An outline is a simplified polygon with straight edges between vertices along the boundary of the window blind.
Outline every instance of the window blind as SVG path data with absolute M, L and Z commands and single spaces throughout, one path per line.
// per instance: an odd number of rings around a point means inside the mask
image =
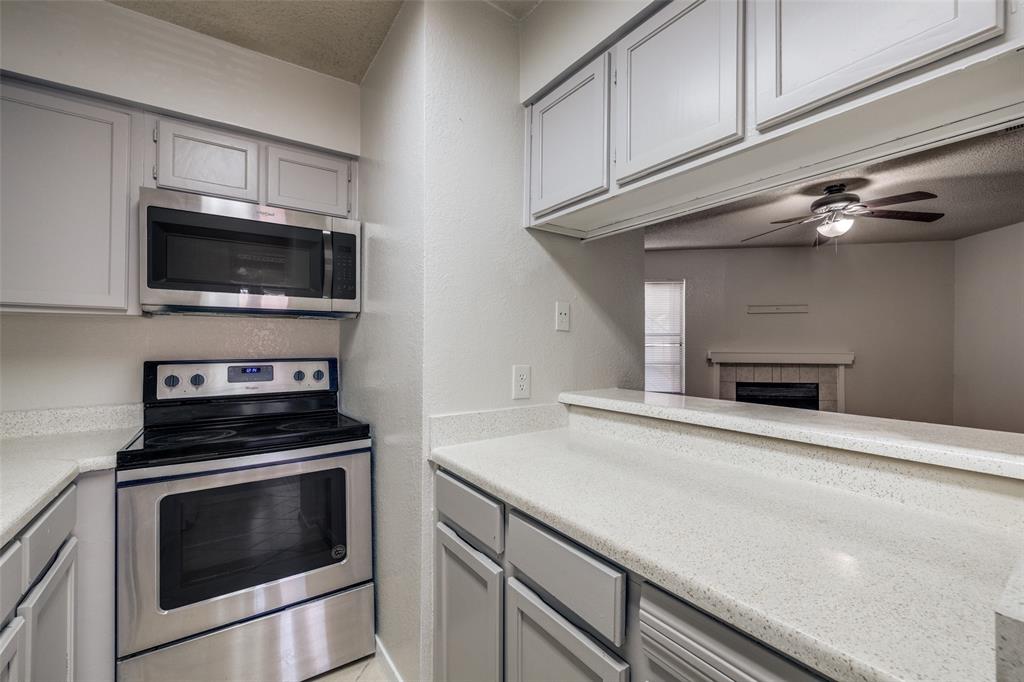
M 645 284 L 645 390 L 658 392 L 685 393 L 685 281 L 675 282 L 649 282 Z

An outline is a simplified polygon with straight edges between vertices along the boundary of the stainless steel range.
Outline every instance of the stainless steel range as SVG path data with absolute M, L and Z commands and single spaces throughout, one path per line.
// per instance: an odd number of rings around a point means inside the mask
M 374 597 L 372 577 L 371 476 L 369 427 L 338 413 L 338 371 L 334 358 L 254 361 L 145 362 L 144 374 L 144 428 L 117 456 L 117 663 L 118 680 L 303 680 L 374 652 Z

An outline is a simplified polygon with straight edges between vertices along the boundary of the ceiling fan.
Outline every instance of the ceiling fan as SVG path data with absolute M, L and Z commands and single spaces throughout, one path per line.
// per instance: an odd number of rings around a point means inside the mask
M 880 207 L 937 198 L 935 194 L 919 191 L 864 201 L 857 195 L 846 191 L 846 184 L 836 183 L 824 187 L 824 195 L 811 204 L 811 214 L 773 222 L 770 224 L 782 226 L 741 240 L 746 242 L 793 226 L 818 222 L 815 244 L 820 243 L 818 234 L 826 240 L 846 234 L 853 225 L 855 218 L 876 218 L 922 222 L 932 222 L 943 217 L 944 213 L 894 210 L 874 210 Z

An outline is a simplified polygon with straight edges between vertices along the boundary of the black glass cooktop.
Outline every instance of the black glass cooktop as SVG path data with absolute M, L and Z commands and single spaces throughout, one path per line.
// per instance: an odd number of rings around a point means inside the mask
M 284 450 L 315 445 L 345 442 L 369 437 L 369 426 L 336 412 L 283 415 L 282 416 L 199 422 L 171 426 L 145 427 L 117 456 L 117 468 L 135 468 L 145 466 L 172 464 Z

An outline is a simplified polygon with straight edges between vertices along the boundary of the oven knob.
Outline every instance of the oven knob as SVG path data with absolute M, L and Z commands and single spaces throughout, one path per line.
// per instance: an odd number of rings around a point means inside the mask
M 203 375 L 197 373 L 192 375 L 190 379 L 191 385 L 197 388 L 201 386 L 205 383 L 205 379 Z
M 164 385 L 169 388 L 174 388 L 178 386 L 180 382 L 180 378 L 176 375 L 172 374 L 165 377 L 164 381 Z
M 326 374 L 321 370 L 318 369 L 313 372 L 313 379 L 318 382 L 323 380 Z
M 304 381 L 306 374 L 301 370 L 296 370 L 293 375 L 293 379 L 298 382 Z

